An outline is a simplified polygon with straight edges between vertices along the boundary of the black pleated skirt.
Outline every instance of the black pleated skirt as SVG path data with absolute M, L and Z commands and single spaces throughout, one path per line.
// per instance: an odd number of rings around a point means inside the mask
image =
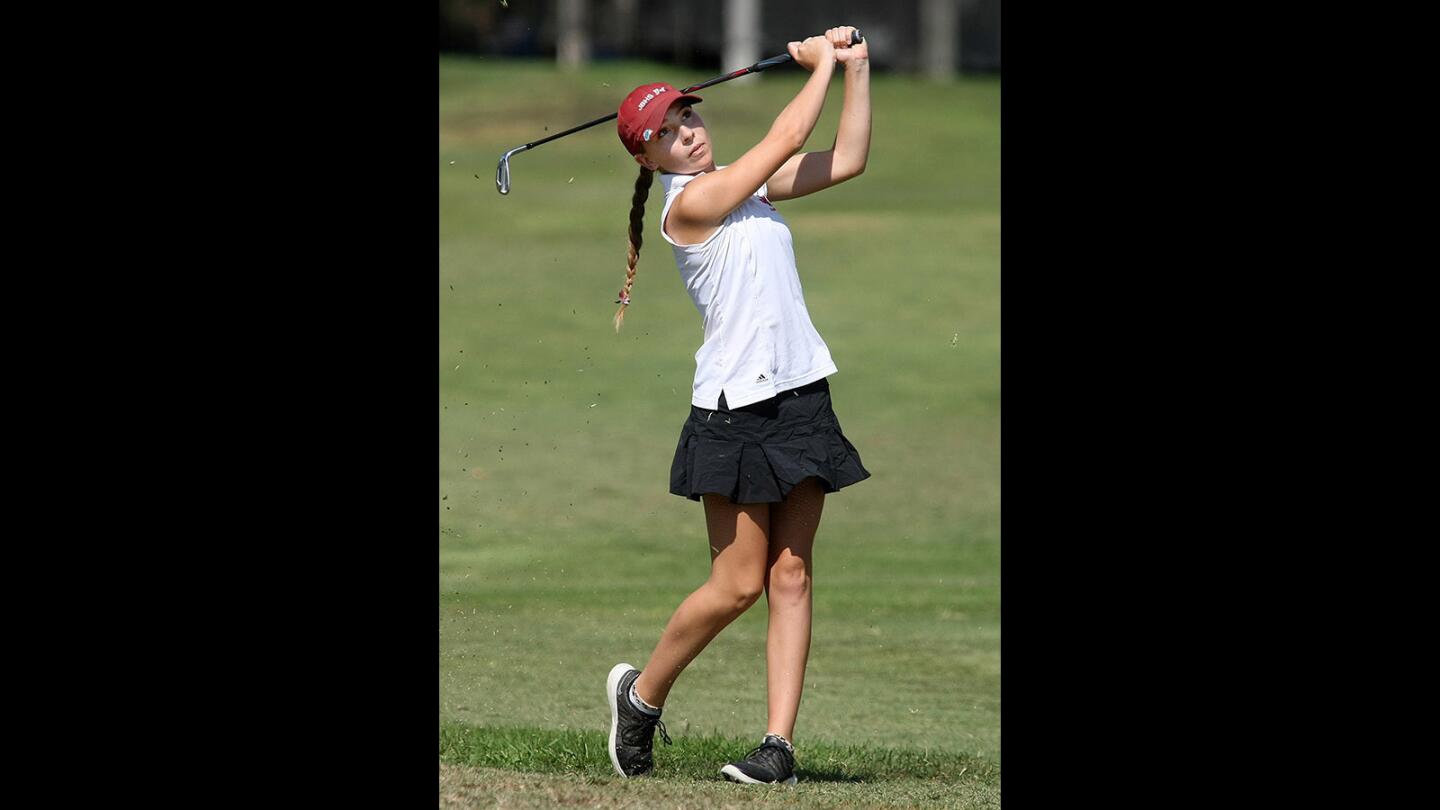
M 670 492 L 699 502 L 703 493 L 720 493 L 736 503 L 782 502 L 792 489 L 807 477 L 817 477 L 828 494 L 870 477 L 855 447 L 844 435 L 832 408 L 828 379 L 822 380 L 778 394 L 775 398 L 730 410 L 722 393 L 717 411 L 694 406 L 683 427 L 672 464 Z

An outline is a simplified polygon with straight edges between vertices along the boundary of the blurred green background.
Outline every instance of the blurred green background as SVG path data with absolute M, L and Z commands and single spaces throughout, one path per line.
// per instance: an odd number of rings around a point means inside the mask
M 604 731 L 608 724 L 604 677 L 619 660 L 643 667 L 670 613 L 709 573 L 702 505 L 667 493 L 669 467 L 688 403 L 702 327 L 657 226 L 662 194 L 652 187 L 632 304 L 618 336 L 611 321 L 625 272 L 626 226 L 636 168 L 608 123 L 513 157 L 511 194 L 499 196 L 493 181 L 497 159 L 508 149 L 608 113 L 631 87 L 659 79 L 684 87 L 716 74 L 651 63 L 612 60 L 564 73 L 551 62 L 445 56 L 439 63 L 440 712 L 442 724 Z M 912 76 L 876 75 L 872 80 L 874 126 L 867 173 L 818 195 L 777 204 L 790 226 L 810 314 L 841 370 L 830 379 L 836 414 L 874 477 L 829 497 L 815 546 L 813 642 L 795 741 L 824 740 L 952 751 L 1000 761 L 1000 89 L 998 76 L 933 83 Z M 765 729 L 764 599 L 720 634 L 679 679 L 666 704 L 670 734 L 712 732 L 756 739 Z M 722 166 L 757 142 L 806 77 L 791 66 L 707 89 L 702 109 Z M 824 113 L 806 149 L 831 147 L 844 84 L 838 71 Z

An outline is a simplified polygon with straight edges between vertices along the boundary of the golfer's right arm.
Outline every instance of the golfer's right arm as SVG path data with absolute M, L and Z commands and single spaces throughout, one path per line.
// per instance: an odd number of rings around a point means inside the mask
M 751 196 L 792 156 L 801 150 L 818 121 L 835 65 L 834 46 L 822 35 L 788 43 L 788 50 L 797 63 L 812 73 L 800 93 L 779 113 L 766 138 L 724 169 L 704 175 L 689 183 L 673 205 L 669 217 L 692 226 L 718 226 L 730 212 Z
M 837 49 L 837 60 L 845 65 L 844 97 L 836 139 L 831 149 L 821 152 L 800 153 L 788 159 L 768 182 L 768 197 L 771 203 L 804 196 L 833 186 L 860 175 L 865 170 L 870 144 L 871 114 L 869 78 L 868 42 L 851 45 L 854 27 L 839 27 L 826 32 Z

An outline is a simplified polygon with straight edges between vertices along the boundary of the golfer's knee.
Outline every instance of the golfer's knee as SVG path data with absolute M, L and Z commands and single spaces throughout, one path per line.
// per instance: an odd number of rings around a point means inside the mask
M 717 595 L 728 611 L 737 615 L 743 613 L 757 601 L 764 588 L 763 580 L 758 577 L 752 580 L 747 580 L 724 582 L 712 582 L 708 585 Z
M 770 600 L 790 600 L 803 598 L 809 593 L 811 586 L 811 576 L 805 561 L 798 557 L 786 553 L 781 555 L 770 567 L 766 585 L 766 591 Z

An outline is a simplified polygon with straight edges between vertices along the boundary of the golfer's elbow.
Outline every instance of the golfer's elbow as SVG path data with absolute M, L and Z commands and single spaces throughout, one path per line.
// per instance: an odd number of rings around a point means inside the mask
M 799 153 L 803 148 L 808 139 L 809 131 L 807 128 L 795 127 L 784 132 L 784 141 L 789 155 L 793 155 Z
M 833 174 L 836 183 L 842 182 L 859 176 L 864 173 L 866 166 L 866 162 L 863 158 L 861 160 L 844 162 L 837 166 Z
M 799 152 L 804 146 L 810 134 L 811 128 L 803 126 L 797 121 L 778 121 L 769 134 L 768 139 L 783 145 L 789 155 L 793 155 Z

